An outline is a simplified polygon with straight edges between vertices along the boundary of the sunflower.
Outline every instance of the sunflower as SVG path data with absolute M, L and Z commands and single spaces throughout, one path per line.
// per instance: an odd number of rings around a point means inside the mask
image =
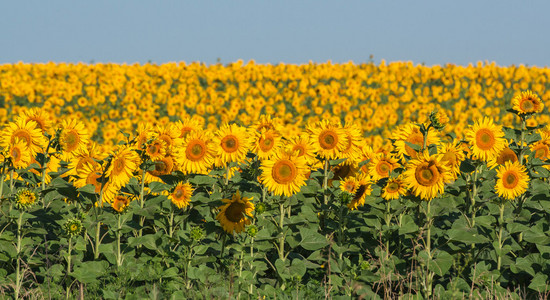
M 398 199 L 400 196 L 405 195 L 406 191 L 405 182 L 403 181 L 401 176 L 396 177 L 398 178 L 389 178 L 384 187 L 382 191 L 382 193 L 381 197 L 386 200 Z
M 163 159 L 166 155 L 167 148 L 167 144 L 164 140 L 160 139 L 156 139 L 145 144 L 145 153 L 149 158 L 152 161 L 158 161 Z
M 347 136 L 344 129 L 342 128 L 340 124 L 334 124 L 327 120 L 324 120 L 320 122 L 312 125 L 309 125 L 307 130 L 310 132 L 310 137 L 313 142 L 315 152 L 323 159 L 336 159 L 342 156 L 342 151 L 344 151 L 348 145 Z
M 181 209 L 189 205 L 194 190 L 190 183 L 186 183 L 180 182 L 174 188 L 171 193 L 168 194 L 168 197 L 174 205 Z
M 545 161 L 550 157 L 550 132 L 540 131 L 539 131 L 541 138 L 541 139 L 537 141 L 530 145 L 530 150 L 534 153 L 534 157 L 539 159 Z M 549 168 L 550 166 L 546 165 L 543 166 Z
M 10 158 L 12 164 L 14 168 L 19 169 L 28 167 L 31 161 L 30 153 L 27 148 L 26 143 L 23 139 L 17 138 L 16 137 L 15 141 L 8 146 L 6 158 Z
M 33 204 L 35 204 L 38 199 L 38 194 L 34 191 L 30 189 L 26 188 L 21 188 L 23 189 L 19 189 L 15 196 L 15 205 L 18 209 L 22 210 L 26 210 L 30 208 Z
M 112 159 L 109 167 L 107 170 L 106 175 L 114 187 L 120 188 L 126 185 L 129 181 L 133 174 L 137 169 L 139 167 L 140 159 L 134 148 L 127 146 L 122 146 L 114 151 Z
M 305 174 L 307 171 L 307 166 L 303 157 L 296 156 L 292 153 L 282 151 L 277 153 L 274 157 L 268 160 L 262 160 L 260 168 L 262 172 L 260 176 L 260 182 L 270 191 L 277 195 L 291 196 L 300 191 L 301 187 L 306 184 L 306 179 Z
M 401 159 L 405 158 L 405 156 L 412 158 L 417 158 L 419 154 L 417 151 L 412 148 L 409 144 L 417 145 L 423 151 L 424 140 L 424 136 L 420 130 L 420 127 L 414 124 L 410 123 L 400 128 L 391 135 L 395 138 L 394 145 Z M 426 146 L 434 144 L 436 145 L 440 143 L 440 140 L 435 130 L 429 130 L 426 139 Z
M 512 99 L 512 103 L 513 109 L 518 115 L 538 113 L 542 112 L 544 105 L 539 96 L 530 91 L 526 91 L 516 96 Z
M 78 189 L 83 187 L 91 183 L 95 188 L 94 193 L 100 193 L 101 189 L 101 182 L 102 170 L 101 166 L 97 163 L 93 164 L 89 163 L 85 163 L 84 165 L 79 168 L 79 172 L 76 178 L 72 179 L 74 187 Z
M 502 149 L 498 155 L 498 156 L 492 158 L 487 161 L 487 166 L 492 169 L 496 168 L 500 165 L 504 165 L 506 161 L 514 162 L 519 160 L 516 154 L 513 150 L 506 146 L 503 150 Z
M 288 151 L 295 152 L 297 156 L 303 157 L 308 165 L 313 165 L 317 161 L 314 150 L 313 145 L 308 134 L 306 133 L 302 133 L 298 135 L 291 138 L 287 140 L 286 147 Z
M 236 124 L 224 124 L 215 134 L 214 143 L 216 146 L 216 154 L 220 159 L 220 163 L 224 166 L 230 162 L 240 162 L 245 159 L 251 145 L 248 133 L 248 128 L 240 126 Z
M 42 131 L 44 133 L 48 132 L 51 127 L 51 122 L 52 116 L 48 115 L 45 110 L 44 110 L 40 108 L 33 108 L 24 112 L 24 115 L 26 122 L 31 121 L 35 121 L 38 125 L 38 126 Z
M 137 134 L 135 138 L 137 145 L 138 149 L 140 149 L 144 148 L 146 143 L 152 138 L 153 132 L 153 127 L 147 122 L 141 122 L 143 123 L 138 123 L 136 132 Z
M 225 231 L 230 234 L 234 233 L 238 233 L 244 230 L 245 225 L 251 224 L 250 218 L 254 217 L 253 216 L 254 204 L 251 202 L 252 198 L 241 197 L 239 190 L 232 197 L 232 199 L 221 199 L 225 204 L 219 207 L 220 211 L 216 217 Z
M 355 177 L 348 177 L 346 178 L 340 182 L 340 187 L 341 191 L 346 192 L 350 194 L 355 194 L 359 186 L 358 187 L 358 183 Z
M 400 166 L 397 160 L 391 155 L 386 154 L 382 152 L 383 153 L 376 153 L 372 158 L 368 165 L 368 173 L 375 182 L 383 178 L 389 177 L 391 172 Z
M 119 195 L 115 196 L 111 205 L 114 210 L 120 213 L 124 212 L 127 207 L 129 206 L 130 202 L 130 198 L 126 196 L 122 195 Z
M 254 129 L 258 132 L 273 130 L 278 132 L 281 126 L 281 120 L 278 118 L 271 119 L 271 115 L 261 115 L 258 120 L 252 127 Z
M 342 158 L 348 158 L 342 163 L 349 165 L 357 165 L 362 157 L 363 134 L 360 128 L 355 124 L 350 124 L 352 125 L 347 125 L 343 128 L 346 138 L 347 143 L 345 148 L 343 149 L 341 154 Z
M 182 120 L 180 120 L 174 125 L 176 129 L 179 133 L 179 137 L 181 138 L 185 138 L 188 134 L 194 131 L 198 131 L 202 130 L 202 126 L 200 124 L 197 120 L 192 118 L 187 117 Z
M 43 135 L 41 130 L 36 122 L 31 120 L 27 122 L 24 117 L 19 117 L 13 122 L 8 123 L 4 129 L 1 135 L 1 148 L 7 148 L 11 144 L 13 144 L 17 138 L 24 140 L 28 149 L 30 153 L 31 158 L 36 156 L 36 154 L 42 152 L 43 148 L 46 146 L 47 142 L 46 138 Z
M 453 179 L 456 179 L 460 172 L 460 165 L 465 159 L 465 155 L 460 144 L 456 142 L 452 143 L 445 143 L 441 144 L 438 150 L 438 153 L 441 157 L 441 162 L 447 166 L 451 172 Z
M 441 157 L 438 155 L 434 155 L 430 156 L 427 152 L 421 152 L 416 159 L 411 159 L 407 164 L 404 174 L 404 181 L 416 196 L 429 201 L 444 191 L 444 184 L 448 182 L 452 177 L 452 176 L 447 166 L 441 162 Z
M 77 151 L 73 157 L 69 161 L 68 167 L 68 171 L 63 174 L 64 177 L 71 175 L 78 176 L 81 171 L 82 167 L 86 164 L 90 164 L 94 166 L 99 166 L 97 160 L 101 160 L 105 158 L 103 154 L 101 153 L 97 144 L 93 142 L 90 142 L 87 148 L 83 150 Z
M 64 160 L 68 161 L 72 157 L 79 151 L 86 149 L 89 141 L 90 136 L 84 124 L 76 119 L 72 119 L 68 120 L 67 119 L 62 122 L 61 130 L 59 138 L 59 143 L 61 147 L 62 151 L 62 156 Z
M 526 192 L 529 182 L 529 177 L 526 171 L 525 166 L 521 165 L 518 161 L 514 162 L 507 161 L 506 163 L 497 170 L 497 179 L 495 187 L 496 192 L 499 196 L 509 200 L 513 199 L 522 194 Z
M 375 156 L 375 152 L 371 146 L 367 145 L 365 142 L 362 148 L 362 154 L 360 160 L 361 163 L 363 163 L 361 167 L 360 168 L 361 172 L 368 174 L 369 172 L 368 168 L 370 160 Z
M 357 188 L 354 193 L 351 201 L 347 205 L 350 210 L 355 210 L 360 206 L 364 205 L 366 196 L 370 195 L 372 191 L 371 184 L 372 183 L 368 175 L 364 174 L 360 174 L 355 179 L 357 186 Z
M 167 150 L 166 148 L 166 153 L 169 154 L 171 153 L 172 149 L 178 142 L 181 133 L 175 125 L 171 123 L 168 123 L 162 126 L 160 125 L 156 126 L 154 134 L 155 138 L 162 140 L 166 143 Z
M 471 126 L 465 130 L 465 139 L 469 142 L 472 153 L 475 158 L 487 161 L 497 156 L 506 146 L 506 142 L 502 128 L 502 127 L 493 123 L 492 119 L 485 117 L 482 121 L 478 120 Z
M 215 150 L 214 145 L 211 141 L 211 134 L 207 131 L 195 131 L 188 134 L 187 137 L 183 142 L 181 146 L 177 147 L 175 158 L 181 170 L 184 174 L 207 174 L 212 167 L 214 162 Z
M 260 132 L 256 132 L 256 133 L 252 142 L 254 147 L 252 149 L 259 159 L 268 159 L 282 147 L 281 140 L 281 135 L 276 130 L 270 129 L 264 129 Z

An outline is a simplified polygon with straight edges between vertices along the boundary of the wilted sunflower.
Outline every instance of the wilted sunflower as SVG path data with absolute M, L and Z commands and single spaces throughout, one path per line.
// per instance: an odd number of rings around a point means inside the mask
M 423 152 L 424 138 L 419 126 L 410 123 L 400 128 L 391 135 L 395 140 L 394 145 L 401 159 L 406 155 L 412 158 L 417 158 L 419 153 L 406 143 L 417 145 Z M 426 139 L 426 147 L 433 144 L 437 145 L 441 142 L 437 135 L 437 131 L 429 130 Z
M 303 157 L 296 156 L 292 153 L 281 151 L 269 160 L 262 160 L 260 168 L 262 172 L 260 176 L 260 182 L 265 185 L 267 189 L 277 195 L 291 196 L 299 192 L 302 186 L 306 185 L 306 179 L 305 174 L 307 171 L 306 163 Z
M 130 198 L 126 196 L 122 195 L 118 195 L 116 196 L 115 196 L 113 201 L 111 205 L 114 210 L 120 213 L 124 212 L 125 209 L 129 206 L 130 202 Z
M 62 123 L 61 130 L 59 138 L 59 143 L 62 149 L 63 159 L 67 161 L 76 153 L 87 148 L 88 143 L 90 137 L 88 131 L 83 123 L 75 119 L 65 119 Z
M 24 117 L 19 117 L 13 122 L 8 123 L 2 131 L 1 136 L 1 148 L 7 148 L 11 144 L 13 144 L 17 138 L 21 139 L 25 141 L 26 146 L 30 152 L 31 158 L 35 157 L 37 153 L 41 153 L 46 145 L 47 141 L 43 135 L 41 130 L 36 122 L 31 120 L 27 122 Z
M 253 215 L 254 208 L 254 204 L 251 202 L 252 198 L 241 197 L 239 190 L 232 197 L 232 199 L 221 199 L 225 204 L 219 207 L 220 211 L 216 217 L 225 231 L 230 234 L 234 233 L 238 233 L 244 230 L 245 225 L 247 225 L 251 223 L 250 219 Z
M 444 184 L 448 182 L 452 177 L 452 176 L 447 166 L 441 162 L 441 156 L 435 155 L 430 156 L 426 151 L 422 153 L 419 153 L 418 158 L 409 160 L 404 173 L 404 180 L 405 182 L 414 194 L 424 200 L 430 201 L 431 200 L 444 191 Z
M 499 196 L 509 200 L 513 199 L 522 194 L 527 190 L 529 181 L 529 177 L 526 171 L 525 166 L 521 165 L 518 161 L 514 162 L 507 161 L 506 163 L 497 170 L 497 179 L 495 187 L 496 192 Z
M 516 154 L 513 150 L 508 147 L 505 147 L 497 156 L 492 158 L 487 161 L 487 166 L 491 169 L 493 169 L 501 165 L 504 165 L 506 161 L 514 162 L 518 161 L 518 158 Z
M 179 166 L 181 171 L 185 174 L 207 174 L 212 167 L 214 162 L 215 150 L 214 145 L 211 140 L 211 134 L 207 131 L 194 131 L 189 133 L 181 145 L 176 148 L 174 157 Z
M 28 149 L 24 140 L 17 137 L 12 144 L 11 142 L 7 149 L 7 153 L 6 157 L 11 159 L 11 163 L 12 163 L 14 168 L 19 169 L 28 167 L 31 161 L 30 153 Z
M 120 188 L 126 185 L 129 181 L 133 174 L 137 169 L 140 162 L 140 158 L 133 147 L 127 146 L 122 146 L 114 151 L 112 160 L 108 169 L 107 170 L 106 175 L 108 179 L 116 188 Z
M 389 177 L 391 172 L 400 166 L 397 160 L 392 155 L 383 153 L 376 153 L 372 158 L 368 166 L 368 173 L 375 182 L 383 178 Z
M 264 129 L 260 132 L 256 132 L 252 142 L 252 149 L 259 159 L 268 159 L 277 152 L 282 147 L 281 140 L 281 136 L 279 132 L 272 129 Z
M 310 137 L 313 143 L 315 151 L 322 159 L 336 159 L 341 157 L 343 152 L 346 148 L 348 143 L 346 134 L 344 130 L 341 126 L 341 124 L 334 124 L 327 120 L 324 120 L 318 123 L 308 126 L 308 130 L 310 133 Z
M 542 112 L 544 105 L 540 98 L 537 95 L 530 91 L 525 91 L 518 95 L 513 98 L 512 101 L 513 110 L 515 110 L 518 115 L 538 113 Z
M 398 198 L 406 193 L 406 191 L 405 182 L 403 181 L 401 176 L 396 177 L 398 178 L 389 178 L 384 187 L 382 191 L 382 193 L 381 197 L 386 200 L 398 199 Z
M 230 162 L 240 162 L 245 159 L 251 145 L 247 128 L 233 124 L 224 124 L 215 134 L 214 142 L 217 156 L 220 158 L 220 161 L 223 166 Z
M 478 120 L 471 126 L 465 130 L 465 137 L 469 144 L 475 158 L 486 161 L 496 157 L 506 146 L 506 142 L 501 126 L 493 123 L 492 119 L 485 117 L 482 121 Z
M 38 196 L 36 192 L 30 189 L 26 188 L 23 188 L 18 190 L 18 191 L 15 195 L 15 205 L 18 209 L 23 210 L 29 209 L 33 204 L 35 204 L 38 199 Z
M 168 197 L 174 205 L 181 209 L 189 205 L 194 189 L 190 183 L 186 183 L 180 182 L 174 188 L 171 193 L 168 194 Z
M 371 184 L 371 179 L 365 174 L 359 174 L 356 179 L 357 189 L 356 189 L 350 202 L 346 206 L 351 210 L 355 210 L 360 206 L 364 205 L 366 196 L 370 195 L 372 191 Z

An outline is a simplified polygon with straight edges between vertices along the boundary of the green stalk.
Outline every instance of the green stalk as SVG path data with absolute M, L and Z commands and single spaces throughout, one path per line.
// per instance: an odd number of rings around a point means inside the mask
M 428 256 L 430 260 L 432 259 L 431 246 L 431 225 L 432 221 L 431 212 L 431 200 L 427 202 L 426 217 L 427 222 L 426 245 L 426 250 L 428 254 Z M 432 282 L 433 274 L 429 269 L 429 262 L 426 268 L 426 279 L 425 277 L 426 287 L 425 293 L 428 299 L 429 297 L 430 299 L 432 292 Z
M 228 165 L 226 167 L 225 186 L 227 187 L 229 182 L 230 168 L 230 163 L 228 163 Z
M 96 223 L 97 221 L 96 227 L 95 238 L 94 255 L 94 259 L 98 259 L 99 257 L 99 248 L 101 241 L 100 239 L 101 223 L 99 220 L 99 208 L 94 206 L 94 210 L 96 213 Z M 100 207 L 103 207 L 103 187 L 100 191 L 99 199 Z
M 526 121 L 524 117 L 522 117 L 521 131 L 520 142 L 520 154 L 519 161 L 522 166 L 523 164 L 524 145 L 525 137 L 526 125 Z
M 121 221 L 121 214 L 119 213 L 117 217 L 117 229 L 116 233 L 117 245 L 117 267 L 119 267 L 122 265 L 123 259 L 122 261 L 121 248 L 121 228 L 122 230 Z
M 71 262 L 72 256 L 71 258 L 72 250 L 72 236 L 70 236 L 68 242 L 68 249 L 67 264 L 67 268 L 66 272 L 67 274 L 67 278 L 70 278 L 71 268 Z M 66 288 L 66 299 L 69 299 L 70 287 L 70 283 Z
M 174 229 L 174 212 L 173 205 L 171 205 L 169 221 L 169 237 L 171 238 L 173 237 Z
M 251 260 L 250 266 L 252 269 L 252 265 L 254 254 L 253 246 L 254 242 L 254 237 L 251 238 L 250 250 L 250 254 Z M 252 295 L 253 289 L 253 284 L 251 283 L 249 287 L 249 294 Z M 254 271 L 253 275 L 253 279 L 255 279 L 255 277 L 256 273 Z
M 499 270 L 500 272 L 501 266 L 501 259 L 502 261 L 501 255 L 503 243 L 502 234 L 503 236 L 504 218 L 503 219 L 505 204 L 504 200 L 501 199 L 501 201 L 499 207 L 499 223 L 498 244 L 498 250 L 499 250 L 497 254 L 497 270 Z
M 17 252 L 16 259 L 16 280 L 15 295 L 15 299 L 19 299 L 19 296 L 22 285 L 22 278 L 20 261 L 21 259 L 21 255 L 22 227 L 22 221 L 24 212 L 23 211 L 19 211 L 19 215 L 17 223 L 18 228 L 17 229 L 17 235 L 16 254 Z
M 140 201 L 140 208 L 143 209 L 144 207 L 144 195 L 145 181 L 145 177 L 146 171 L 144 170 L 143 169 L 142 174 L 140 190 L 139 203 Z M 141 237 L 143 232 L 143 226 L 145 221 L 145 217 L 141 215 L 139 223 L 140 227 L 138 235 L 138 237 Z
M 391 216 L 392 218 L 391 212 L 391 208 L 390 201 L 388 200 L 386 200 L 385 222 L 385 223 L 388 228 L 388 232 L 391 221 Z M 385 244 L 387 253 L 386 254 L 386 258 L 389 258 L 390 253 L 389 244 L 390 237 L 388 233 L 388 235 L 385 239 L 386 239 Z
M 280 214 L 279 224 L 279 228 L 281 232 L 281 236 L 279 238 L 279 246 L 278 250 L 279 254 L 279 258 L 284 261 L 285 259 L 284 247 L 285 243 L 284 225 L 284 203 L 281 198 L 281 201 L 279 202 Z
M 328 168 L 329 162 L 328 164 L 328 159 L 326 159 L 324 165 L 324 175 L 323 184 L 324 200 L 324 204 L 327 205 L 328 203 L 329 198 L 328 191 Z
M 2 173 L 0 181 L 0 199 L 3 199 L 3 195 L 4 183 L 5 175 L 2 171 Z

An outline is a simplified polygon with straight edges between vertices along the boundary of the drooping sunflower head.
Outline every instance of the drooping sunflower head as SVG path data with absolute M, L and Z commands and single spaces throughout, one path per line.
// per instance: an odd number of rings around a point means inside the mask
M 37 202 L 38 198 L 38 194 L 33 190 L 27 188 L 23 188 L 18 190 L 18 191 L 15 195 L 15 206 L 20 210 L 26 210 L 28 209 Z
M 497 156 L 487 161 L 487 166 L 492 169 L 493 169 L 498 166 L 503 165 L 508 161 L 513 162 L 518 161 L 518 158 L 515 152 L 507 146 L 502 150 L 501 150 Z
M 214 164 L 215 150 L 211 135 L 209 131 L 193 131 L 187 135 L 181 146 L 176 147 L 176 153 L 174 156 L 178 165 L 180 170 L 185 174 L 207 174 Z
M 221 199 L 225 204 L 219 207 L 220 211 L 216 218 L 220 223 L 222 227 L 226 232 L 231 234 L 235 233 L 239 233 L 244 230 L 245 226 L 251 223 L 250 218 L 253 218 L 254 204 L 251 202 L 252 198 L 241 197 L 239 190 L 232 196 L 232 199 Z
M 347 136 L 344 130 L 340 124 L 331 123 L 329 120 L 324 120 L 320 122 L 309 126 L 307 130 L 310 132 L 310 137 L 313 143 L 315 151 L 322 159 L 336 159 L 342 157 L 342 153 L 348 145 Z
M 131 200 L 128 196 L 122 195 L 116 195 L 113 200 L 112 204 L 111 204 L 113 209 L 119 213 L 123 213 L 129 205 Z
M 477 121 L 465 131 L 465 137 L 469 144 L 473 155 L 476 158 L 485 161 L 495 158 L 506 146 L 506 142 L 501 126 L 494 124 L 492 119 L 486 117 L 482 120 Z
M 520 94 L 516 96 L 512 99 L 512 106 L 514 111 L 519 115 L 538 113 L 542 112 L 544 105 L 539 96 L 530 91 L 525 91 Z
M 225 123 L 215 134 L 214 143 L 216 146 L 216 153 L 219 158 L 222 165 L 225 165 L 230 162 L 240 162 L 244 160 L 251 146 L 251 144 L 247 128 L 233 124 L 229 125 Z
M 307 167 L 304 158 L 284 151 L 280 151 L 269 160 L 262 160 L 260 168 L 262 172 L 260 176 L 260 182 L 266 186 L 268 190 L 277 195 L 291 196 L 300 191 L 301 187 L 306 184 L 306 177 Z
M 497 171 L 497 179 L 495 187 L 496 193 L 501 197 L 510 200 L 514 199 L 522 194 L 526 192 L 529 182 L 529 176 L 527 173 L 525 166 L 521 165 L 518 161 L 514 162 L 507 161 L 504 165 L 499 167 Z
M 186 183 L 180 182 L 174 188 L 171 193 L 169 193 L 168 197 L 174 205 L 181 209 L 187 207 L 189 204 L 194 190 L 190 183 Z
M 398 178 L 389 178 L 384 187 L 382 191 L 382 193 L 381 197 L 386 200 L 390 200 L 397 199 L 401 196 L 405 195 L 406 191 L 406 186 L 404 181 L 403 181 L 401 176 L 396 177 Z
M 444 184 L 451 180 L 452 176 L 447 166 L 441 162 L 441 157 L 438 155 L 430 155 L 426 152 L 421 152 L 417 159 L 413 159 L 409 160 L 404 173 L 404 180 L 408 187 L 414 194 L 416 196 L 424 200 L 430 201 L 431 200 L 444 191 Z
M 371 179 L 368 175 L 364 174 L 359 174 L 355 179 L 357 187 L 350 202 L 346 206 L 351 210 L 355 210 L 360 206 L 364 205 L 366 197 L 372 193 L 372 189 L 371 187 L 372 183 Z

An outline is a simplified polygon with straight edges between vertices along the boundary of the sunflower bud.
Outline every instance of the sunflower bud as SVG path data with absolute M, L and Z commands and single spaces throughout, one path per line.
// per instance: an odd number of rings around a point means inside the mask
M 201 227 L 196 226 L 191 229 L 190 236 L 193 241 L 197 241 L 197 242 L 201 241 L 204 237 L 204 232 Z
M 265 213 L 266 207 L 265 203 L 261 202 L 260 202 L 256 204 L 255 209 L 257 215 L 258 213 L 258 215 L 263 213 L 264 211 Z
M 258 232 L 258 228 L 254 225 L 253 224 L 249 226 L 248 226 L 247 230 L 247 234 L 251 237 L 255 237 L 256 236 Z
M 63 225 L 65 232 L 68 236 L 73 237 L 78 235 L 82 232 L 83 226 L 81 220 L 77 218 L 74 218 L 67 220 L 67 222 Z
M 25 188 L 23 188 L 18 191 L 15 196 L 15 205 L 17 209 L 22 210 L 26 210 L 30 208 L 37 201 L 38 197 L 36 192 L 32 190 Z
M 429 117 L 431 124 L 434 128 L 438 130 L 442 130 L 446 125 L 449 121 L 449 119 L 447 115 L 443 112 L 435 110 L 430 113 Z

